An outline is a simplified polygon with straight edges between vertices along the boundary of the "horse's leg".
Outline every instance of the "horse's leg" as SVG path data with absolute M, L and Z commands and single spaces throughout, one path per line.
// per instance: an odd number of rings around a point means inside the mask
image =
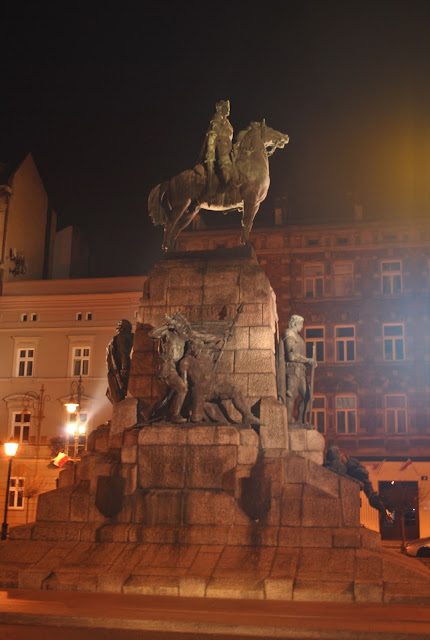
M 254 218 L 258 211 L 260 203 L 260 201 L 256 200 L 255 197 L 244 198 L 244 207 L 242 217 L 242 225 L 241 244 L 245 245 L 249 243 L 249 235 L 252 228 Z
M 172 208 L 170 213 L 167 217 L 166 222 L 164 228 L 164 234 L 162 247 L 164 251 L 167 251 L 174 248 L 175 241 L 179 232 L 175 231 L 180 220 L 184 214 L 187 210 L 190 204 L 190 200 L 187 200 L 186 202 L 179 206 Z
M 173 247 L 177 238 L 183 229 L 184 229 L 189 225 L 200 210 L 200 206 L 195 202 L 191 202 L 188 207 L 186 211 L 178 218 L 173 230 L 171 234 L 171 241 Z

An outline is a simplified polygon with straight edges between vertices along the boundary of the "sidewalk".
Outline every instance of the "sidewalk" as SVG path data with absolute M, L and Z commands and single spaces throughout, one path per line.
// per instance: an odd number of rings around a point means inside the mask
M 72 592 L 22 590 L 0 591 L 0 636 L 2 640 L 51 639 L 60 637 L 64 640 L 74 637 L 73 633 L 82 640 L 87 638 L 121 640 L 143 638 L 168 638 L 205 640 L 205 638 L 279 638 L 341 640 L 403 640 L 407 638 L 422 640 L 430 638 L 430 607 L 416 605 L 376 604 L 251 600 L 232 600 L 201 598 L 189 598 Z

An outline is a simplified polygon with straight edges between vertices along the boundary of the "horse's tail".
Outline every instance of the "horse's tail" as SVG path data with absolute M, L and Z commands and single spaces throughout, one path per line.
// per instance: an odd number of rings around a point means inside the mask
M 148 208 L 149 214 L 152 220 L 154 225 L 164 225 L 167 219 L 165 210 L 162 203 L 163 197 L 166 191 L 168 183 L 164 182 L 166 183 L 159 184 L 151 190 L 148 199 Z

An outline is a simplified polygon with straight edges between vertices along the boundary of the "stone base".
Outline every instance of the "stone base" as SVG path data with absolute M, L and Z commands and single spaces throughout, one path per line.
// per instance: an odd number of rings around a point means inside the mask
M 393 556 L 389 553 L 379 553 L 363 547 L 335 547 L 331 548 L 274 545 L 261 547 L 255 544 L 238 544 L 223 542 L 215 537 L 205 543 L 166 542 L 162 530 L 149 541 L 141 542 L 105 542 L 30 540 L 12 540 L 0 543 L 0 587 L 5 588 L 23 588 L 66 591 L 109 592 L 148 595 L 168 595 L 194 597 L 351 602 L 369 603 L 394 602 L 430 604 L 430 579 L 428 571 L 418 560 Z M 362 539 L 368 534 L 363 530 Z
M 334 473 L 302 455 L 273 448 L 262 449 L 254 430 L 229 426 L 177 425 L 167 424 L 123 431 L 120 435 L 120 447 L 105 447 L 111 441 L 105 425 L 89 441 L 90 448 L 79 464 L 60 472 L 59 489 L 40 495 L 36 523 L 10 528 L 10 539 L 0 544 L 0 588 L 15 587 L 209 597 L 379 602 L 430 601 L 430 575 L 418 561 L 381 554 L 379 535 L 359 525 L 359 484 Z
M 317 464 L 322 465 L 324 461 L 325 440 L 323 435 L 315 429 L 310 429 L 305 426 L 295 425 L 289 425 L 289 449 L 301 456 L 313 461 Z

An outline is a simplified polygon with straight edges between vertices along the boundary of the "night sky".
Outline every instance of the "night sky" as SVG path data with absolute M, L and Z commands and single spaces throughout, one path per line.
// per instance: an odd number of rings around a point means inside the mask
M 428 213 L 430 201 L 430 1 L 338 1 L 320 0 L 246 2 L 104 3 L 95 8 L 83 3 L 12 3 L 2 14 L 2 61 L 0 110 L 2 127 L 0 161 L 14 161 L 31 150 L 62 228 L 71 223 L 87 228 L 91 246 L 91 276 L 144 274 L 161 255 L 161 228 L 154 228 L 147 214 L 147 198 L 151 187 L 195 163 L 217 100 L 231 99 L 231 121 L 236 131 L 264 117 L 269 125 L 290 135 L 290 144 L 271 158 L 271 189 L 255 223 L 271 222 L 274 197 L 287 195 L 289 212 L 293 219 L 314 220 L 344 219 L 351 215 L 352 200 L 362 203 L 367 217 L 401 218 Z

